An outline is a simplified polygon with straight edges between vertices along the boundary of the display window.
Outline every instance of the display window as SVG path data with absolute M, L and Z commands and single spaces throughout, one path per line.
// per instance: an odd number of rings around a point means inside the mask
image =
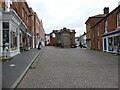
M 13 50 L 17 49 L 17 33 L 13 31 L 11 31 L 11 49 Z
M 3 51 L 6 47 L 9 48 L 9 22 L 3 22 Z
M 118 37 L 114 37 L 114 51 L 116 52 L 120 52 L 120 36 L 116 36 Z
M 113 51 L 113 38 L 111 37 L 109 38 L 108 39 L 108 49 L 109 51 Z

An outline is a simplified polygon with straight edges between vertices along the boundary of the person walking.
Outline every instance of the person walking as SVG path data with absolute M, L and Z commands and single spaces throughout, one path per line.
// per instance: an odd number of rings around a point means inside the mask
M 80 46 L 81 49 L 83 46 L 81 43 L 81 41 L 79 46 Z
M 41 48 L 41 42 L 39 42 L 38 47 L 39 51 Z

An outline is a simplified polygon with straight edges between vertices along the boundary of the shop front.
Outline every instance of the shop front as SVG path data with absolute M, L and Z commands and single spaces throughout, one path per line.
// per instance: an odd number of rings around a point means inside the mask
M 25 51 L 31 50 L 30 49 L 30 40 L 31 36 L 27 31 L 27 27 L 23 24 L 21 24 L 20 27 L 20 52 Z
M 3 46 L 2 51 L 3 49 L 2 56 L 4 57 L 8 57 L 6 58 L 12 57 L 20 53 L 19 46 L 19 30 L 20 20 L 16 14 L 12 9 L 10 12 L 4 12 L 3 15 L 3 23 L 2 21 L 3 27 L 3 38 L 2 36 L 3 42 Z
M 118 29 L 116 30 L 103 35 L 103 51 L 109 52 L 112 53 L 120 53 L 120 29 Z
M 2 48 L 3 44 L 2 39 L 2 9 L 0 7 L 0 59 L 2 56 Z

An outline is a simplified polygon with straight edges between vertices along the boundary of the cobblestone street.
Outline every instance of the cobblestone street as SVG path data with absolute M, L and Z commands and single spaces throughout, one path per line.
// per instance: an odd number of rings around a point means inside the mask
M 29 70 L 17 88 L 118 88 L 118 56 L 113 56 L 112 54 L 106 53 L 99 51 L 90 50 L 78 48 L 64 49 L 53 47 L 44 47 L 43 51 L 42 52 L 38 57 Z

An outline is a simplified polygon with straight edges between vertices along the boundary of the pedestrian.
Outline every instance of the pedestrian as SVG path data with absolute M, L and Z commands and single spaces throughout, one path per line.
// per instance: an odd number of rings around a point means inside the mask
M 41 42 L 39 42 L 38 47 L 39 51 L 41 48 Z
M 80 46 L 81 49 L 83 46 L 81 43 L 81 41 L 79 46 Z

